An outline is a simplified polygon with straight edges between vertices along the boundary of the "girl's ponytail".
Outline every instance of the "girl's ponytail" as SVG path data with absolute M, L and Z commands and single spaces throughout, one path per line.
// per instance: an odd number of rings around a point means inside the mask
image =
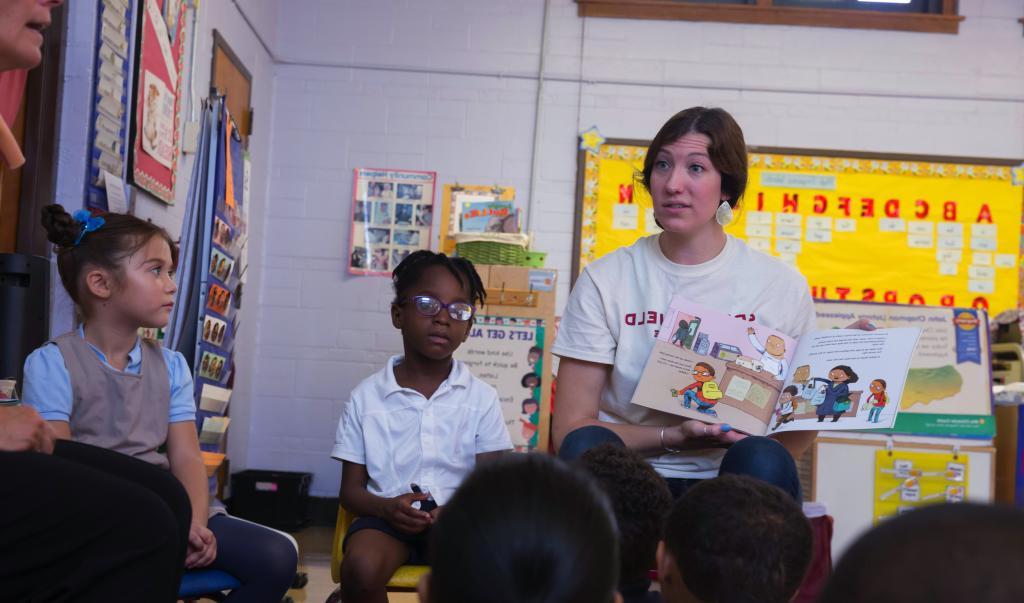
M 56 204 L 51 204 L 42 208 L 42 225 L 46 229 L 48 240 L 61 248 L 72 247 L 80 229 L 80 225 L 76 223 L 71 215 L 67 212 L 63 206 Z

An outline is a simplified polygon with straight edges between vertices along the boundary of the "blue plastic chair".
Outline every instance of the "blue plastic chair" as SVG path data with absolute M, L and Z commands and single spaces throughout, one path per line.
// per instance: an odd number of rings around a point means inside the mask
M 196 570 L 185 570 L 179 589 L 178 597 L 186 600 L 200 598 L 205 598 L 217 601 L 222 601 L 227 597 L 222 593 L 237 588 L 242 584 L 233 576 L 220 570 L 212 569 L 200 569 Z

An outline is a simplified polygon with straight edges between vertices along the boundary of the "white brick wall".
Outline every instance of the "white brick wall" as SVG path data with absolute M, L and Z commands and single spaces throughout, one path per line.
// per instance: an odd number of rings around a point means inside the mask
M 250 290 L 259 337 L 250 350 L 240 345 L 243 376 L 250 375 L 253 398 L 246 459 L 233 444 L 235 466 L 314 471 L 313 495 L 336 495 L 340 466 L 328 458 L 337 419 L 351 388 L 402 347 L 386 313 L 391 294 L 387 278 L 355 278 L 345 274 L 353 167 L 437 170 L 439 183 L 498 183 L 516 186 L 520 204 L 528 203 L 537 81 L 517 77 L 537 74 L 543 5 L 541 0 L 433 0 L 429 2 L 324 0 L 280 4 L 274 50 L 279 59 L 273 82 L 273 131 L 261 277 Z M 607 137 L 649 138 L 673 112 L 695 104 L 721 105 L 737 116 L 751 145 L 999 157 L 1024 157 L 1024 38 L 1021 34 L 1019 0 L 961 0 L 961 13 L 967 17 L 958 36 L 814 28 L 595 19 L 582 23 L 571 0 L 552 0 L 544 102 L 537 193 L 536 241 L 560 273 L 559 308 L 566 300 L 571 262 L 577 130 L 596 124 Z M 405 71 L 331 67 L 327 63 L 409 68 Z M 581 37 L 584 29 L 583 86 L 579 85 Z M 503 74 L 507 77 L 460 75 L 465 72 Z M 238 423 L 232 426 L 233 443 L 238 441 Z

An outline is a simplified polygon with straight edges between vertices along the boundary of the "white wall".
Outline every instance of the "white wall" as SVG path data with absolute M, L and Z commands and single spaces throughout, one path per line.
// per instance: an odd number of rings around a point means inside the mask
M 439 183 L 497 183 L 516 186 L 520 204 L 528 203 L 543 2 L 539 0 L 433 0 L 429 2 L 324 0 L 280 5 L 274 51 L 279 61 L 273 85 L 273 145 L 258 312 L 259 334 L 251 357 L 253 391 L 247 463 L 253 467 L 314 471 L 313 495 L 336 495 L 340 467 L 328 458 L 338 417 L 351 388 L 402 347 L 386 313 L 391 294 L 387 278 L 352 277 L 345 274 L 353 167 L 436 170 Z M 560 270 L 559 309 L 566 300 L 571 262 L 577 131 L 596 124 L 606 136 L 648 139 L 673 112 L 697 104 L 723 106 L 738 119 L 752 145 L 991 157 L 1024 157 L 1024 41 L 1019 0 L 961 0 L 961 34 L 947 35 L 835 29 L 577 18 L 572 0 L 552 0 L 536 189 L 536 247 L 548 251 L 548 265 Z
M 272 92 L 274 64 L 234 3 L 228 0 L 199 2 L 196 54 L 192 74 L 186 57 L 182 85 L 187 90 L 191 76 L 196 94 L 197 112 L 202 98 L 208 97 L 214 29 L 218 30 L 253 76 L 252 105 L 256 113 L 250 145 L 252 157 L 250 252 L 249 291 L 258 291 L 262 275 L 261 253 L 271 148 Z M 77 1 L 68 3 L 68 26 L 61 110 L 57 200 L 71 210 L 83 205 L 88 152 L 89 108 L 92 103 L 92 61 L 96 19 L 96 3 Z M 176 239 L 181 231 L 194 155 L 182 153 L 179 157 L 175 204 L 167 205 L 137 188 L 135 214 L 165 227 Z M 250 395 L 252 380 L 242 378 L 236 388 L 235 404 L 231 408 L 232 424 L 229 441 L 229 457 L 244 467 L 248 449 Z M 268 44 L 273 42 L 278 0 L 238 0 L 238 4 Z M 59 334 L 71 328 L 73 308 L 55 276 L 52 315 L 52 333 Z M 256 339 L 256 295 L 250 295 L 243 303 L 241 319 L 242 329 L 236 341 L 238 350 L 252 349 Z M 252 354 L 238 353 L 237 364 L 239 375 L 252 375 Z M 182 125 L 188 119 L 187 102 L 182 99 Z M 191 12 L 186 31 L 192 36 Z M 190 36 L 186 41 L 186 54 L 191 52 Z

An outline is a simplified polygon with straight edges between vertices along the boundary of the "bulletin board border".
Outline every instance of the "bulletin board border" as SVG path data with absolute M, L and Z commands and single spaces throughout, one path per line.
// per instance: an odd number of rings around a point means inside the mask
M 747 146 L 748 155 L 775 155 L 799 157 L 815 157 L 860 160 L 884 163 L 888 162 L 930 164 L 945 164 L 955 166 L 980 166 L 1014 168 L 1024 167 L 1024 159 L 996 158 L 872 152 L 845 150 L 795 148 L 764 146 Z M 578 152 L 575 207 L 575 219 L 573 231 L 573 247 L 571 279 L 570 286 L 574 286 L 575 282 L 583 267 L 583 233 L 588 197 L 596 197 L 596 190 L 587 195 L 586 186 L 586 171 L 587 159 L 596 155 L 588 150 L 580 148 Z M 645 149 L 651 144 L 649 140 L 625 138 L 607 138 L 602 146 L 631 146 Z M 773 168 L 785 171 L 785 165 Z M 879 169 L 875 169 L 883 173 L 889 173 Z M 1024 206 L 1024 196 L 1022 196 L 1022 206 Z

